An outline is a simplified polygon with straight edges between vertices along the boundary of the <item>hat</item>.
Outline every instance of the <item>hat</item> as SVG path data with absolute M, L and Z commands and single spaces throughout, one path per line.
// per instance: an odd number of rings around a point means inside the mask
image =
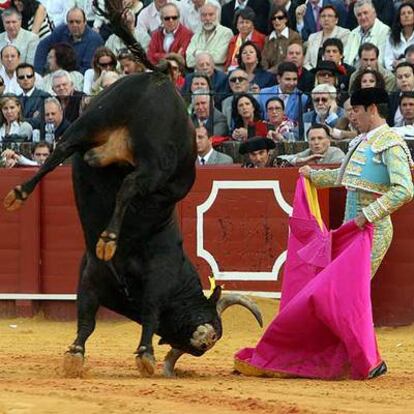
M 374 88 L 365 88 L 356 90 L 351 96 L 351 105 L 354 106 L 359 105 L 368 106 L 372 104 L 389 104 L 389 99 L 388 94 L 385 89 L 373 87 Z
M 329 71 L 336 75 L 340 75 L 341 74 L 335 62 L 331 61 L 319 61 L 316 67 L 311 70 L 313 72 L 316 74 L 319 71 Z
M 269 150 L 273 149 L 277 146 L 276 145 L 274 141 L 268 138 L 262 137 L 253 137 L 242 143 L 239 148 L 239 153 L 243 155 L 252 152 L 265 149 Z

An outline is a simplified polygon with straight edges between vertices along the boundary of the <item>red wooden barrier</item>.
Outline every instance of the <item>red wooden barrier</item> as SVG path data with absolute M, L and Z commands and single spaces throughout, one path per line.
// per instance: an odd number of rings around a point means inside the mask
M 297 174 L 297 169 L 266 169 L 210 168 L 206 167 L 198 169 L 196 182 L 190 194 L 178 205 L 177 212 L 183 233 L 185 248 L 200 274 L 204 287 L 208 288 L 208 276 L 213 271 L 219 284 L 224 284 L 226 290 L 251 291 L 274 297 L 280 296 L 281 280 L 288 231 L 287 220 L 291 206 Z M 0 231 L 3 236 L 0 244 L 0 315 L 21 314 L 30 315 L 40 309 L 49 317 L 65 318 L 74 316 L 74 303 L 80 258 L 83 250 L 83 239 L 74 204 L 71 180 L 70 167 L 60 167 L 57 171 L 47 176 L 25 206 L 17 213 L 8 213 L 0 208 Z M 412 276 L 414 268 L 413 245 L 414 208 L 410 204 L 394 216 L 395 236 L 393 245 L 373 283 L 373 302 L 375 317 L 378 324 L 396 325 L 414 322 L 414 283 Z M 343 212 L 343 190 L 320 191 L 320 202 L 325 223 L 339 226 Z M 15 185 L 33 174 L 31 169 L 0 170 L 0 199 Z

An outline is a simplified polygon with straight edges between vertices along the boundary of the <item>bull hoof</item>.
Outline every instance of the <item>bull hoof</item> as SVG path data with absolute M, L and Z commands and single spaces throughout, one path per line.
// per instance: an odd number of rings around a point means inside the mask
M 154 375 L 156 363 L 153 355 L 148 353 L 143 353 L 145 354 L 139 355 L 136 358 L 136 365 L 142 377 L 150 377 Z
M 10 211 L 14 211 L 19 209 L 28 196 L 27 193 L 22 191 L 22 187 L 20 186 L 16 186 L 15 188 L 8 193 L 4 200 L 4 206 L 6 210 Z
M 112 259 L 115 253 L 117 246 L 116 241 L 117 237 L 115 233 L 109 233 L 105 230 L 101 235 L 96 246 L 96 255 L 100 260 L 108 261 Z
M 101 161 L 99 156 L 94 149 L 91 149 L 84 154 L 84 160 L 89 166 L 94 167 L 100 167 L 102 166 Z
M 78 346 L 73 345 L 69 347 L 69 350 L 64 354 L 63 366 L 64 376 L 67 378 L 78 378 L 82 377 L 83 372 L 84 362 L 83 348 Z

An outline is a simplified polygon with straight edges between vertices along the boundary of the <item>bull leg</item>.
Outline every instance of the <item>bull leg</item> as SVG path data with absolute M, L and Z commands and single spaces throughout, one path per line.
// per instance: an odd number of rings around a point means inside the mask
M 164 359 L 163 374 L 166 377 L 171 377 L 169 378 L 175 377 L 175 373 L 174 371 L 176 362 L 184 353 L 184 352 L 180 350 L 175 348 L 171 348 Z
M 85 343 L 94 330 L 96 325 L 96 315 L 99 308 L 99 302 L 97 296 L 89 286 L 84 285 L 84 280 L 88 278 L 88 266 L 84 257 L 82 265 L 80 285 L 78 290 L 77 311 L 78 317 L 77 332 L 77 336 L 74 342 L 69 347 L 65 354 L 64 361 L 64 372 L 66 377 L 80 377 L 82 374 L 85 351 Z
M 123 181 L 120 189 L 117 195 L 115 209 L 110 222 L 105 231 L 101 234 L 96 247 L 96 255 L 99 259 L 107 261 L 111 260 L 115 253 L 117 245 L 117 241 L 124 215 L 131 200 L 138 195 L 143 199 L 149 194 L 153 193 L 159 186 L 167 181 L 171 169 L 171 165 L 175 162 L 175 153 L 171 151 L 172 160 L 167 161 L 167 166 L 164 165 L 164 169 L 157 168 L 155 165 L 143 162 L 139 164 L 138 169 L 132 172 L 125 177 Z
M 75 130 L 65 141 L 60 141 L 53 153 L 48 158 L 35 175 L 29 180 L 20 185 L 17 186 L 7 194 L 4 200 L 4 206 L 6 210 L 11 211 L 19 209 L 23 203 L 33 191 L 40 180 L 47 174 L 52 171 L 82 146 L 81 143 L 84 136 L 84 131 Z

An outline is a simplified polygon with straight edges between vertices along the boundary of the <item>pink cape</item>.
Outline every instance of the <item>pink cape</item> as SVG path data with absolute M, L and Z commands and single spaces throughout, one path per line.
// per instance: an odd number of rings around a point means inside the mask
M 310 202 L 311 195 L 306 191 L 304 179 L 299 178 L 297 185 L 292 216 L 289 220 L 290 232 L 288 242 L 287 260 L 285 265 L 280 312 L 271 323 L 255 348 L 244 348 L 236 354 L 235 366 L 253 367 L 254 375 L 277 373 L 309 378 L 332 379 L 343 378 L 364 379 L 381 361 L 377 347 L 373 323 L 370 293 L 370 260 L 373 230 L 370 224 L 361 231 L 353 221 L 347 222 L 338 229 L 330 232 L 320 225 L 311 211 Z

